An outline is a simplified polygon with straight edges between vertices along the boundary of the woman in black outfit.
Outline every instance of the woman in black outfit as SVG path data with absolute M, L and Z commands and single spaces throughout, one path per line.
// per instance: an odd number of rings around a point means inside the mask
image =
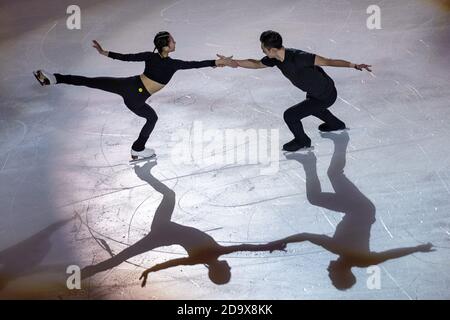
M 174 52 L 176 43 L 171 34 L 168 31 L 158 32 L 154 39 L 155 49 L 151 52 L 144 52 L 133 54 L 122 54 L 110 51 L 105 51 L 96 40 L 93 41 L 93 47 L 97 49 L 99 53 L 114 59 L 125 61 L 145 61 L 145 69 L 143 74 L 137 76 L 121 78 L 105 77 L 98 77 L 90 78 L 82 76 L 70 75 L 54 74 L 41 70 L 35 71 L 34 75 L 41 85 L 49 85 L 62 83 L 66 84 L 89 87 L 102 90 L 120 95 L 124 100 L 125 105 L 133 112 L 137 115 L 146 119 L 146 122 L 140 132 L 139 136 L 132 146 L 131 151 L 131 156 L 133 160 L 155 156 L 153 149 L 146 149 L 145 145 L 156 123 L 158 116 L 152 107 L 145 102 L 150 96 L 163 88 L 170 80 L 176 71 L 180 70 L 198 68 L 230 65 L 231 58 L 222 58 L 215 60 L 193 61 L 186 61 L 169 58 L 169 53 Z

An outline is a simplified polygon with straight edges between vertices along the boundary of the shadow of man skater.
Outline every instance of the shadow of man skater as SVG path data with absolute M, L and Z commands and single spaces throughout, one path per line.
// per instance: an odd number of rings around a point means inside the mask
M 142 239 L 109 259 L 92 266 L 85 267 L 82 271 L 82 278 L 86 278 L 98 273 L 112 268 L 133 257 L 156 248 L 165 246 L 178 245 L 182 246 L 187 252 L 187 257 L 170 260 L 152 267 L 144 271 L 139 279 L 142 280 L 142 288 L 146 285 L 148 273 L 182 265 L 191 265 L 204 264 L 208 269 L 208 274 L 211 281 L 216 284 L 223 284 L 228 283 L 231 277 L 231 268 L 226 260 L 219 260 L 220 256 L 240 251 L 265 251 L 284 250 L 286 244 L 279 242 L 275 242 L 257 245 L 251 244 L 245 244 L 230 246 L 223 246 L 219 244 L 208 234 L 192 227 L 182 225 L 171 221 L 173 211 L 174 211 L 176 196 L 175 192 L 157 179 L 151 173 L 151 169 L 156 165 L 156 161 L 147 162 L 142 166 L 135 166 L 135 173 L 141 180 L 145 181 L 153 188 L 163 196 L 161 202 L 156 210 L 151 227 L 150 233 Z
M 298 161 L 304 167 L 306 178 L 306 192 L 308 201 L 313 205 L 330 210 L 343 213 L 342 221 L 337 225 L 333 237 L 321 234 L 301 233 L 279 240 L 286 244 L 307 241 L 319 246 L 332 253 L 338 255 L 338 259 L 330 262 L 328 268 L 329 276 L 334 286 L 340 290 L 345 290 L 350 288 L 356 283 L 356 279 L 351 270 L 353 266 L 363 268 L 379 264 L 388 260 L 398 258 L 418 252 L 428 252 L 433 251 L 431 243 L 411 247 L 400 248 L 379 252 L 370 251 L 370 233 L 372 225 L 375 221 L 376 207 L 344 174 L 344 169 L 346 162 L 346 151 L 349 140 L 348 132 L 344 131 L 340 133 L 323 133 L 322 137 L 331 139 L 334 144 L 334 151 L 327 174 L 335 193 L 322 192 L 320 183 L 317 173 L 316 158 L 314 153 L 302 154 L 288 154 L 286 158 Z

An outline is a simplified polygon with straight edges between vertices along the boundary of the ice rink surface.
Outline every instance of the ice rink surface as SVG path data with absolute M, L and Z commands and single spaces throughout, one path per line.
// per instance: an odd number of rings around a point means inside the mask
M 81 30 L 69 30 L 66 25 L 68 1 L 1 1 L 0 6 L 0 298 L 26 297 L 112 299 L 450 299 L 450 273 L 450 123 L 450 13 L 445 3 L 434 1 L 214 1 L 208 0 L 154 1 L 76 1 L 81 9 Z M 144 120 L 130 113 L 118 96 L 87 88 L 67 86 L 40 87 L 30 72 L 40 68 L 67 74 L 122 77 L 140 74 L 144 64 L 115 61 L 98 54 L 90 45 L 95 38 L 108 50 L 128 53 L 153 50 L 153 34 L 168 29 L 178 43 L 172 58 L 191 60 L 214 59 L 216 52 L 240 58 L 262 58 L 259 34 L 268 28 L 282 33 L 285 45 L 325 56 L 373 65 L 373 73 L 327 67 L 326 72 L 334 78 L 339 96 L 331 110 L 346 123 L 350 130 L 338 135 L 321 136 L 316 128 L 320 121 L 311 117 L 302 121 L 314 144 L 314 154 L 298 153 L 286 156 L 279 148 L 292 137 L 283 120 L 283 111 L 304 99 L 305 94 L 291 85 L 276 68 L 260 70 L 209 68 L 177 72 L 168 86 L 147 101 L 158 112 L 159 120 L 147 145 L 157 150 L 158 162 L 129 166 L 129 150 Z M 193 135 L 213 129 L 223 133 L 228 129 L 278 130 L 280 139 L 271 164 L 275 171 L 266 173 L 267 163 L 211 163 L 194 155 L 208 144 L 199 146 Z M 306 242 L 288 244 L 286 251 L 258 252 L 224 251 L 223 246 L 261 244 L 291 236 Z M 221 286 L 212 282 L 204 263 L 205 252 L 212 256 L 225 252 L 219 259 L 228 262 L 231 279 Z M 187 257 L 185 247 L 198 255 L 181 261 L 187 264 L 150 273 L 146 287 L 141 289 L 139 277 L 144 269 L 163 262 Z M 91 266 L 80 290 L 65 290 L 68 265 Z M 186 132 L 191 140 L 190 161 L 179 162 L 173 153 L 177 135 Z M 373 3 L 381 7 L 381 30 L 368 30 L 366 8 Z M 435 251 L 423 252 L 425 243 L 433 243 Z M 238 148 L 222 147 L 224 155 Z M 223 277 L 226 267 L 218 272 Z

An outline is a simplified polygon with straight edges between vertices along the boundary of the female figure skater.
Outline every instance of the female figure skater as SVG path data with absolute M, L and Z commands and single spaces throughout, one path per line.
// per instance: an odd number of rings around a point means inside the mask
M 124 78 L 102 77 L 89 78 L 83 76 L 54 74 L 41 70 L 33 72 L 36 78 L 41 85 L 67 84 L 79 86 L 84 86 L 102 90 L 120 95 L 124 100 L 125 105 L 135 114 L 146 119 L 146 122 L 142 128 L 138 137 L 131 147 L 131 156 L 133 160 L 136 160 L 155 156 L 153 149 L 146 149 L 145 145 L 158 119 L 156 112 L 145 102 L 149 97 L 163 88 L 170 80 L 176 71 L 180 70 L 198 68 L 230 65 L 231 57 L 226 58 L 222 57 L 216 60 L 192 61 L 186 61 L 169 58 L 169 53 L 174 52 L 176 43 L 170 32 L 163 31 L 156 34 L 154 41 L 155 49 L 151 52 L 144 52 L 133 54 L 123 54 L 104 50 L 97 41 L 93 40 L 93 47 L 97 49 L 99 53 L 114 59 L 125 61 L 145 61 L 145 69 L 142 75 Z
M 305 100 L 289 108 L 285 111 L 283 116 L 286 123 L 290 130 L 294 134 L 294 139 L 283 146 L 283 150 L 288 151 L 296 151 L 303 148 L 309 148 L 311 145 L 311 140 L 304 131 L 300 120 L 310 115 L 313 115 L 325 122 L 318 127 L 320 131 L 326 132 L 345 129 L 345 123 L 340 120 L 331 113 L 328 108 L 333 105 L 337 97 L 337 92 L 333 81 L 320 66 L 327 66 L 353 68 L 361 71 L 365 69 L 370 72 L 371 65 L 363 64 L 356 64 L 343 60 L 328 59 L 315 54 L 309 53 L 298 49 L 284 48 L 281 35 L 277 32 L 269 30 L 262 33 L 260 37 L 261 49 L 266 56 L 260 60 L 251 59 L 241 60 L 232 60 L 232 65 L 244 68 L 255 69 L 277 66 L 280 70 L 291 82 L 294 85 L 307 93 Z M 217 55 L 220 57 L 225 58 L 224 56 Z

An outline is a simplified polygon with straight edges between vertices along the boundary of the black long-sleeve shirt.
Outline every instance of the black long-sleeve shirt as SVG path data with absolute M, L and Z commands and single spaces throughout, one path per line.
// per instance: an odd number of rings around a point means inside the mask
M 315 58 L 315 54 L 314 54 L 297 49 L 285 48 L 285 60 L 282 62 L 274 58 L 265 57 L 260 61 L 265 65 L 271 67 L 277 66 L 281 71 L 295 86 L 316 98 L 324 98 L 330 95 L 334 87 L 334 82 L 330 77 L 320 66 L 314 65 Z
M 169 57 L 163 58 L 158 53 L 150 52 L 144 52 L 133 54 L 123 54 L 109 51 L 108 57 L 119 60 L 126 61 L 145 61 L 145 66 L 144 75 L 157 82 L 163 84 L 167 84 L 170 80 L 176 71 L 186 69 L 209 67 L 216 67 L 215 60 L 193 61 L 186 61 L 174 59 Z

